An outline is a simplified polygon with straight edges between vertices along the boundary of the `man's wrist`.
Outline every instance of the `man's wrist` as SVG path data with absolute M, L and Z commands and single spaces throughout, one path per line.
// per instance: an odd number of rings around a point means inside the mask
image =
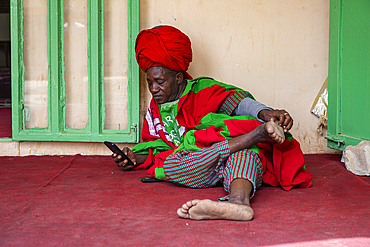
M 149 155 L 143 154 L 136 154 L 134 153 L 136 160 L 137 164 L 135 165 L 137 165 L 141 164 L 145 162 L 148 156 Z
M 258 118 L 266 122 L 267 121 L 269 120 L 266 120 L 266 114 L 272 110 L 268 109 L 261 109 L 263 110 L 259 111 L 258 115 L 257 113 Z
M 265 109 L 263 109 L 260 111 L 259 112 L 257 115 L 258 118 L 264 121 L 265 121 L 263 112 L 267 110 Z

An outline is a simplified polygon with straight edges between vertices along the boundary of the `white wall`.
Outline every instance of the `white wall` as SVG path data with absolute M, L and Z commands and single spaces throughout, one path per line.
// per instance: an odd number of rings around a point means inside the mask
M 239 86 L 251 92 L 257 100 L 271 107 L 286 109 L 294 117 L 294 125 L 291 132 L 300 143 L 304 153 L 329 153 L 338 151 L 326 148 L 326 140 L 321 136 L 316 132 L 318 118 L 309 112 L 315 98 L 326 78 L 328 73 L 328 50 L 329 0 L 282 0 L 278 1 L 262 0 L 220 0 L 216 1 L 194 0 L 140 0 L 140 29 L 147 28 L 161 24 L 168 24 L 176 26 L 189 35 L 193 46 L 194 60 L 189 67 L 189 73 L 194 77 L 206 75 L 221 81 Z M 45 154 L 111 154 L 102 143 L 21 142 L 18 146 L 17 142 L 12 144 L 7 144 L 8 152 L 14 155 Z M 150 98 L 145 81 L 145 75 L 141 72 L 140 92 L 141 96 L 140 115 L 143 120 Z M 132 143 L 126 146 L 133 147 Z
M 294 118 L 293 136 L 300 142 L 305 153 L 313 153 L 334 152 L 326 147 L 326 140 L 316 132 L 318 118 L 309 112 L 318 92 L 327 77 L 328 71 L 329 0 L 309 0 L 305 1 L 289 0 L 274 1 L 266 0 L 251 1 L 241 0 L 230 1 L 226 0 L 211 1 L 193 0 L 184 1 L 146 0 L 141 2 L 141 29 L 147 28 L 160 24 L 168 24 L 176 26 L 189 35 L 193 46 L 194 59 L 190 66 L 189 72 L 194 77 L 205 75 L 227 83 L 234 84 L 251 92 L 257 100 L 273 108 L 286 109 Z

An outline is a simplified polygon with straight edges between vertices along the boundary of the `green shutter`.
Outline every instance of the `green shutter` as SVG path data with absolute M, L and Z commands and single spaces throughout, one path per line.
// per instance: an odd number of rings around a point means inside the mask
M 124 129 L 105 129 L 104 73 L 104 33 L 103 10 L 104 4 L 103 0 L 87 0 L 87 30 L 88 40 L 87 44 L 88 98 L 88 121 L 85 128 L 71 129 L 66 127 L 66 116 L 65 112 L 66 98 L 64 77 L 65 73 L 64 64 L 63 2 L 62 0 L 47 0 L 47 50 L 48 68 L 47 127 L 41 128 L 26 128 L 25 123 L 28 113 L 24 106 L 25 100 L 24 90 L 25 84 L 23 21 L 23 0 L 13 0 L 11 4 L 11 51 L 12 97 L 12 114 L 13 140 L 24 141 L 66 141 L 89 142 L 101 142 L 106 140 L 114 142 L 138 142 L 139 138 L 138 130 L 139 120 L 139 69 L 135 60 L 134 45 L 135 39 L 139 31 L 139 0 L 128 0 L 127 12 L 128 34 L 128 39 L 120 42 L 128 42 L 128 62 L 127 109 L 128 127 Z M 126 13 L 122 13 L 123 18 Z

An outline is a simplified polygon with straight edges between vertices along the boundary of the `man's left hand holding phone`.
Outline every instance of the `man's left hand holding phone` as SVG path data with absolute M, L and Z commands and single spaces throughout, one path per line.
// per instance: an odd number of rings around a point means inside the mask
M 112 157 L 114 161 L 118 166 L 121 169 L 125 171 L 134 168 L 137 164 L 136 158 L 134 152 L 133 154 L 132 150 L 127 147 L 124 147 L 123 150 L 120 149 L 113 143 L 105 141 L 104 144 L 113 152 Z

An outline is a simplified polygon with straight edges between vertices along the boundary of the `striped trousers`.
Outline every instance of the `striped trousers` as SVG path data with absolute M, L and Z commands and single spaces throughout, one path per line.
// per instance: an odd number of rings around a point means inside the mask
M 204 148 L 197 151 L 181 151 L 168 157 L 164 163 L 163 169 L 167 179 L 176 184 L 193 188 L 205 188 L 215 186 L 218 182 L 222 182 L 225 190 L 229 195 L 230 191 L 230 185 L 233 180 L 237 178 L 243 178 L 249 180 L 253 186 L 253 190 L 250 197 L 253 197 L 257 188 L 262 184 L 262 174 L 263 176 L 262 164 L 258 155 L 253 151 L 246 149 L 230 154 L 229 146 L 227 141 L 223 141 L 215 144 L 208 148 Z M 219 199 L 221 200 L 228 200 L 228 195 L 225 197 Z

